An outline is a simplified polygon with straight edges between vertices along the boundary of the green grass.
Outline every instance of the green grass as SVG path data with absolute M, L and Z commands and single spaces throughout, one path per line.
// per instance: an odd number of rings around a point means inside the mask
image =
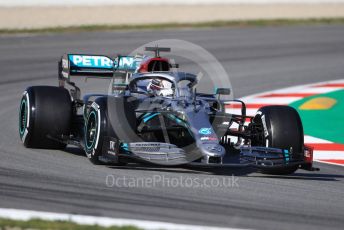
M 80 225 L 72 222 L 64 221 L 47 221 L 38 219 L 34 219 L 27 221 L 22 221 L 6 219 L 0 219 L 0 230 L 12 230 L 10 229 L 20 230 L 29 229 L 34 230 L 32 229 L 39 230 L 139 230 L 139 228 L 133 227 L 132 226 L 118 227 L 114 226 L 110 227 L 103 227 L 95 225 Z
M 313 18 L 309 19 L 284 19 L 262 20 L 244 20 L 222 21 L 217 21 L 194 23 L 168 23 L 136 25 L 88 25 L 65 27 L 56 27 L 37 29 L 0 29 L 0 34 L 6 34 L 29 33 L 49 33 L 72 32 L 101 31 L 128 30 L 156 30 L 167 29 L 190 28 L 208 28 L 231 27 L 255 27 L 278 26 L 307 25 L 325 25 L 344 24 L 344 18 Z
M 344 138 L 343 134 L 344 126 L 344 122 L 342 114 L 344 110 L 344 90 L 339 90 L 333 92 L 315 95 L 316 96 L 307 97 L 295 102 L 294 102 L 289 105 L 298 110 L 301 117 L 304 129 L 305 134 L 331 141 L 337 143 L 344 144 Z M 337 102 L 332 108 L 325 110 L 302 110 L 298 108 L 310 99 L 318 98 L 320 97 L 328 97 L 336 100 Z M 320 122 L 323 120 L 330 121 L 328 122 Z

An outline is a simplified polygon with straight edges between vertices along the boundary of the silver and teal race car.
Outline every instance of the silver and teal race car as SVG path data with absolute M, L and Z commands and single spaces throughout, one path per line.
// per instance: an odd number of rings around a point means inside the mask
M 96 55 L 66 54 L 60 59 L 58 76 L 59 86 L 33 86 L 26 89 L 20 102 L 19 119 L 19 135 L 25 146 L 29 148 L 63 149 L 68 145 L 73 145 L 83 149 L 92 163 L 122 165 L 133 162 L 143 162 L 167 166 L 192 165 L 211 167 L 224 167 L 241 166 L 254 167 L 264 173 L 275 174 L 290 174 L 298 169 L 313 170 L 313 152 L 311 148 L 304 145 L 303 128 L 299 115 L 293 108 L 286 106 L 267 106 L 260 108 L 254 117 L 246 116 L 245 102 L 235 100 L 222 100 L 220 95 L 227 95 L 231 92 L 229 88 L 217 88 L 213 94 L 197 93 L 198 79 L 196 75 L 176 70 L 177 65 L 169 63 L 169 59 L 160 56 L 160 51 L 170 52 L 170 48 L 147 47 L 147 51 L 154 51 L 155 55 L 151 57 L 119 56 L 114 59 L 104 56 Z M 71 79 L 80 76 L 111 79 L 111 92 L 107 94 L 94 93 L 84 95 L 81 99 L 81 91 Z M 225 108 L 232 103 L 241 103 L 241 114 L 228 114 Z

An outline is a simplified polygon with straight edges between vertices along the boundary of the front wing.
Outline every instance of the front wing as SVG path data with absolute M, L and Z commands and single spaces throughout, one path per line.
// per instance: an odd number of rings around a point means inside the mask
M 138 161 L 160 165 L 172 166 L 185 165 L 191 165 L 207 167 L 253 167 L 263 169 L 268 169 L 294 166 L 298 165 L 302 169 L 311 171 L 318 170 L 317 168 L 313 168 L 313 149 L 305 145 L 304 155 L 304 159 L 293 159 L 292 154 L 287 150 L 283 149 L 263 147 L 247 146 L 243 146 L 240 148 L 239 161 L 236 163 L 223 163 L 222 161 L 218 163 L 210 163 L 196 162 L 195 159 L 199 159 L 203 157 L 199 151 L 187 151 L 172 144 L 157 142 L 135 142 L 133 143 L 123 144 L 115 149 L 105 148 L 104 155 L 115 157 L 115 159 L 122 158 L 126 158 Z M 111 147 L 111 141 L 109 145 Z M 232 153 L 226 153 L 230 155 Z

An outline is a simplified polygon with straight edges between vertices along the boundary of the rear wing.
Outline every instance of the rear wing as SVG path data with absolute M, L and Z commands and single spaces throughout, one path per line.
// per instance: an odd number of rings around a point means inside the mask
M 64 54 L 58 64 L 58 70 L 59 86 L 64 88 L 66 83 L 70 86 L 74 88 L 70 92 L 74 100 L 80 100 L 81 93 L 80 88 L 77 87 L 74 82 L 71 81 L 71 77 L 76 76 L 80 77 L 114 79 L 113 86 L 113 93 L 116 89 L 119 92 L 125 90 L 127 80 L 130 74 L 136 71 L 140 65 L 143 57 L 127 56 L 119 56 L 113 59 L 109 57 L 101 55 L 72 54 L 71 54 Z
M 79 76 L 99 78 L 112 78 L 116 72 L 127 72 L 131 73 L 136 71 L 140 64 L 143 58 L 132 56 L 119 56 L 112 60 L 110 57 L 99 55 L 73 54 L 64 54 L 58 64 L 59 68 L 59 80 L 65 81 L 69 82 L 72 76 Z
M 75 89 L 70 90 L 71 96 L 75 99 L 80 99 L 80 90 L 72 80 L 70 79 L 75 76 L 82 77 L 113 79 L 112 90 L 114 93 L 121 92 L 126 89 L 129 76 L 139 70 L 141 63 L 143 63 L 145 56 L 122 56 L 120 55 L 115 58 L 111 58 L 107 56 L 101 55 L 75 54 L 64 54 L 58 63 L 58 70 L 59 86 L 64 88 L 66 83 Z M 165 48 L 155 46 L 157 47 L 146 47 L 146 51 L 150 51 L 155 53 L 155 57 L 160 57 L 160 52 L 170 52 L 171 48 Z M 175 67 L 179 67 L 176 64 Z

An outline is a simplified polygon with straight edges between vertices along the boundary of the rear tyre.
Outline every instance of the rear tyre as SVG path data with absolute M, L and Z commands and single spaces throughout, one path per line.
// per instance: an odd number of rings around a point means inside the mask
M 32 148 L 59 149 L 64 149 L 67 145 L 58 141 L 57 139 L 70 134 L 70 126 L 72 114 L 72 108 L 71 99 L 68 90 L 59 87 L 47 86 L 34 86 L 26 89 L 20 102 L 19 115 L 19 135 L 25 147 Z
M 304 137 L 302 122 L 298 113 L 294 108 L 287 106 L 266 106 L 259 109 L 253 121 L 255 123 L 262 124 L 263 130 L 262 139 L 251 144 L 261 146 L 278 148 L 292 150 L 292 155 L 290 156 L 294 159 L 303 159 Z M 291 166 L 287 167 L 282 167 L 274 169 L 265 169 L 261 171 L 264 173 L 269 174 L 282 175 L 291 174 L 295 172 L 298 168 L 298 166 Z
M 85 124 L 85 135 L 84 139 L 85 145 L 85 151 L 87 156 L 93 164 L 102 164 L 102 161 L 98 158 L 103 154 L 104 142 L 104 137 L 110 137 L 116 139 L 119 145 L 119 141 L 128 143 L 134 141 L 135 137 L 134 135 L 136 127 L 136 117 L 133 105 L 128 98 L 118 97 L 99 97 L 94 102 L 86 115 Z M 124 165 L 124 164 L 119 157 L 117 165 Z

